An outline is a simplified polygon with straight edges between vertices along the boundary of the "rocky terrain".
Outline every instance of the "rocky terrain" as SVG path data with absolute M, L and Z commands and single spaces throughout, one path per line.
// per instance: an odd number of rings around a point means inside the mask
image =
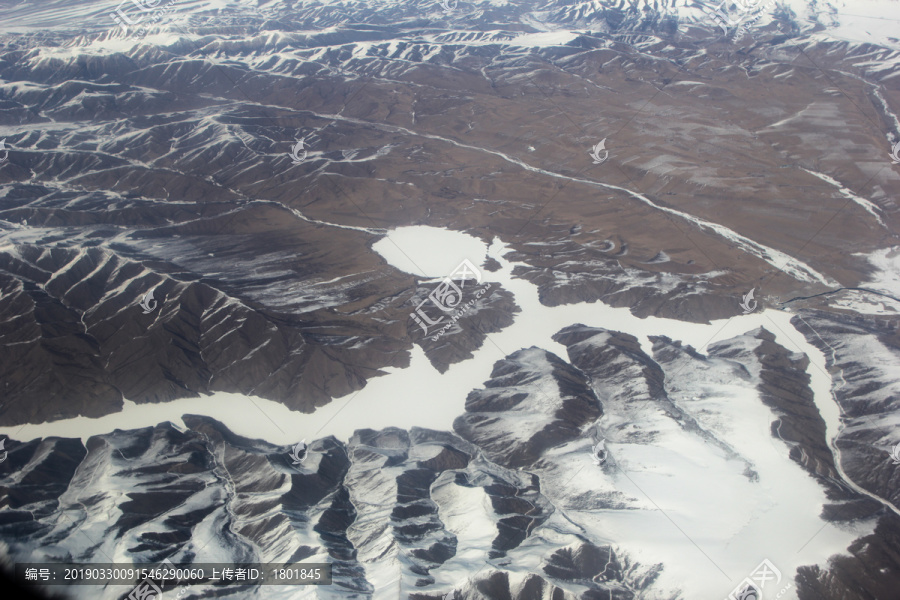
M 212 419 L 191 416 L 184 432 L 170 425 L 92 438 L 85 448 L 78 440 L 48 439 L 17 446 L 7 464 L 17 472 L 4 493 L 4 539 L 13 540 L 5 549 L 20 556 L 27 552 L 35 559 L 83 561 L 126 554 L 155 561 L 177 549 L 181 558 L 213 556 L 225 561 L 331 561 L 334 580 L 344 597 L 362 597 L 377 590 L 368 580 L 401 577 L 412 589 L 434 587 L 434 572 L 474 554 L 500 556 L 520 546 L 532 530 L 549 520 L 554 509 L 541 494 L 538 478 L 480 459 L 478 448 L 449 433 L 423 430 L 362 431 L 346 446 L 328 437 L 312 444 L 309 461 L 297 470 L 292 467 L 284 450 L 233 435 Z M 617 598 L 635 597 L 625 591 L 623 567 L 611 552 L 570 535 L 570 542 L 545 556 L 545 577 L 533 576 L 526 587 L 551 593 L 554 581 L 587 581 L 606 571 L 603 577 L 588 587 L 595 590 L 614 590 Z M 489 513 L 477 516 L 495 530 L 492 537 L 466 523 L 483 500 Z M 505 574 L 487 572 L 470 587 L 509 587 Z M 122 590 L 106 589 L 102 598 L 123 598 Z M 192 590 L 188 598 L 208 597 L 209 590 Z M 85 588 L 81 597 L 97 597 L 97 589 Z M 103 490 L 92 487 L 91 480 L 105 480 Z M 473 536 L 485 547 L 472 549 Z M 259 590 L 236 590 L 255 597 Z M 103 519 L 112 510 L 119 518 Z M 437 594 L 412 594 L 423 599 Z
M 81 22 L 56 23 L 52 7 L 35 13 L 22 4 L 4 9 L 21 26 L 6 34 L 0 70 L 8 160 L 0 172 L 3 306 L 15 319 L 1 365 L 14 369 L 0 421 L 8 424 L 116 411 L 124 397 L 139 403 L 163 401 L 225 389 L 253 393 L 304 411 L 356 390 L 383 367 L 403 365 L 403 351 L 415 342 L 402 322 L 415 285 L 364 250 L 385 228 L 420 223 L 468 231 L 487 240 L 500 234 L 526 265 L 519 274 L 538 284 L 545 303 L 601 300 L 636 312 L 703 322 L 735 314 L 734 295 L 759 286 L 767 300 L 858 284 L 869 267 L 855 254 L 880 247 L 895 228 L 898 175 L 875 128 L 898 137 L 887 49 L 874 61 L 867 45 L 810 40 L 808 50 L 780 34 L 777 19 L 742 40 L 718 39 L 693 16 L 670 32 L 671 14 L 633 24 L 630 7 L 489 7 L 465 4 L 448 16 L 437 6 L 281 5 L 221 7 L 186 1 L 158 32 L 139 38 L 85 12 Z M 484 341 L 471 333 L 431 355 L 444 369 Z M 485 333 L 508 325 L 510 306 L 479 315 Z M 526 33 L 536 14 L 546 23 L 586 29 L 577 33 Z M 595 167 L 586 150 L 606 138 L 610 159 Z M 136 303 L 155 289 L 158 310 L 146 317 Z M 291 164 L 290 149 L 301 138 L 309 154 L 301 164 Z M 621 39 L 616 33 L 636 28 L 643 34 Z M 94 4 L 69 2 L 79 12 Z
M 6 459 L 0 462 L 0 558 L 15 560 L 332 561 L 336 584 L 315 591 L 319 598 L 565 599 L 725 597 L 763 556 L 773 559 L 800 599 L 888 599 L 900 585 L 900 473 L 890 454 L 899 443 L 897 238 L 900 167 L 891 154 L 900 138 L 896 2 L 871 12 L 835 1 L 790 0 L 748 12 L 744 30 L 720 29 L 702 2 L 628 0 L 469 2 L 174 0 L 152 18 L 136 0 L 124 8 L 86 0 L 5 3 L 0 11 L 0 416 Z M 303 468 L 291 466 L 288 449 L 263 435 L 239 435 L 209 413 L 83 436 L 78 421 L 205 397 L 230 407 L 229 394 L 275 403 L 307 416 L 345 402 L 318 430 Z M 469 383 L 445 430 L 413 426 L 359 429 L 348 439 L 329 434 L 328 424 L 367 387 L 412 367 L 419 356 L 449 381 Z M 460 261 L 472 261 L 489 287 L 440 337 L 416 325 L 416 307 L 432 302 Z M 486 254 L 432 240 L 450 266 L 430 269 L 429 247 L 403 245 L 390 234 L 410 225 L 468 234 L 492 249 Z M 519 283 L 534 285 L 540 305 L 573 314 L 546 340 L 499 344 L 499 336 L 536 317 Z M 765 317 L 706 346 L 686 344 L 689 329 L 768 311 L 790 310 L 789 322 Z M 661 326 L 646 336 L 622 316 L 599 324 L 579 317 L 592 302 L 601 315 L 609 306 Z M 18 436 L 24 426 L 72 422 L 65 436 Z M 128 590 L 77 588 L 72 597 L 122 598 Z M 385 258 L 383 244 L 393 244 L 412 266 L 408 270 Z M 276 598 L 285 590 L 247 587 L 242 597 Z M 607 460 L 594 465 L 591 452 L 600 439 L 609 445 Z M 486 360 L 483 378 L 455 368 Z M 112 18 L 117 7 L 139 23 L 124 27 Z M 196 588 L 186 598 L 214 597 L 222 591 Z M 415 389 L 425 413 L 432 388 Z
M 753 440 L 735 433 L 749 414 L 734 410 L 747 389 L 782 415 L 772 428 L 772 445 L 789 454 L 831 498 L 824 511 L 825 523 L 877 518 L 878 530 L 860 541 L 832 572 L 800 566 L 797 581 L 801 598 L 834 597 L 834 590 L 885 598 L 899 571 L 894 534 L 899 520 L 886 505 L 842 485 L 824 446 L 824 426 L 811 412 L 806 359 L 781 347 L 764 328 L 718 344 L 706 356 L 663 337 L 654 338 L 652 357 L 628 334 L 576 325 L 557 334 L 572 363 L 538 348 L 524 349 L 495 364 L 491 379 L 470 394 L 452 432 L 418 429 L 359 430 L 347 444 L 330 437 L 314 440 L 303 465 L 291 465 L 290 449 L 236 435 L 210 417 L 184 416 L 185 428 L 169 424 L 81 439 L 54 438 L 8 443 L 9 458 L 0 467 L 3 476 L 1 537 L 7 553 L 24 561 L 106 562 L 125 555 L 135 560 L 274 562 L 306 560 L 333 563 L 335 586 L 319 589 L 320 597 L 387 597 L 437 598 L 454 589 L 460 598 L 641 598 L 670 564 L 642 564 L 631 536 L 608 538 L 618 527 L 601 527 L 595 516 L 607 512 L 653 514 L 654 508 L 638 490 L 653 486 L 649 473 L 665 474 L 687 458 L 707 465 L 692 472 L 706 478 L 689 500 L 652 494 L 666 513 L 683 520 L 700 500 L 741 510 L 743 496 L 772 483 L 773 469 Z M 698 532 L 710 547 L 741 533 L 713 522 Z M 603 437 L 612 449 L 607 464 L 592 465 L 590 446 Z M 187 598 L 218 596 L 221 592 L 192 585 Z M 242 590 L 246 597 L 272 598 L 273 587 Z M 722 460 L 743 465 L 727 476 L 716 466 Z M 97 589 L 78 587 L 72 597 L 97 597 Z M 121 598 L 124 590 L 108 587 L 99 597 Z M 869 463 L 869 472 L 885 464 L 883 455 Z M 798 485 L 802 471 L 788 475 Z M 890 497 L 886 486 L 872 491 Z M 642 482 L 629 492 L 629 480 Z

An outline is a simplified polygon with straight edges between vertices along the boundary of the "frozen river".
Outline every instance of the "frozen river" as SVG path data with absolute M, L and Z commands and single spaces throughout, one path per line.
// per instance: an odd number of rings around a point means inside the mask
M 356 429 L 394 427 L 451 430 L 453 420 L 463 412 L 466 395 L 489 378 L 494 362 L 524 347 L 538 346 L 567 360 L 565 348 L 550 338 L 562 328 L 576 323 L 626 332 L 637 337 L 646 353 L 652 356 L 648 335 L 664 335 L 705 352 L 709 345 L 764 326 L 783 347 L 808 354 L 815 399 L 831 442 L 839 428 L 839 410 L 833 399 L 824 356 L 790 324 L 791 314 L 767 309 L 704 325 L 652 317 L 636 318 L 625 308 L 613 308 L 597 302 L 551 307 L 541 305 L 535 285 L 511 275 L 515 265 L 504 258 L 506 247 L 498 238 L 489 246 L 468 234 L 421 226 L 396 229 L 373 246 L 394 267 L 425 279 L 446 277 L 464 258 L 479 266 L 488 255 L 500 263 L 501 269 L 484 277 L 513 293 L 520 310 L 512 326 L 492 335 L 471 359 L 454 365 L 441 375 L 416 345 L 407 369 L 386 369 L 389 375 L 370 380 L 365 388 L 308 414 L 293 412 L 277 402 L 236 394 L 222 393 L 164 404 L 138 405 L 127 401 L 124 411 L 97 419 L 79 418 L 42 424 L 0 428 L 0 433 L 22 440 L 53 436 L 84 438 L 118 429 L 133 429 L 170 421 L 179 425 L 183 413 L 212 416 L 240 435 L 286 445 L 331 435 L 346 441 Z M 610 448 L 627 473 L 612 482 L 629 495 L 650 502 L 651 509 L 568 515 L 589 530 L 599 532 L 614 544 L 645 564 L 662 563 L 666 566 L 659 581 L 659 593 L 682 589 L 688 598 L 722 598 L 765 557 L 789 575 L 800 565 L 821 564 L 865 531 L 827 524 L 817 516 L 826 500 L 823 489 L 788 456 L 788 447 L 772 437 L 767 426 L 777 418 L 759 399 L 755 390 L 722 390 L 729 399 L 717 408 L 742 435 L 729 442 L 757 469 L 760 481 L 752 482 L 743 476 L 741 462 L 726 458 L 720 449 L 698 445 L 679 431 L 670 432 L 677 447 L 632 445 Z M 797 597 L 791 588 L 781 600 Z

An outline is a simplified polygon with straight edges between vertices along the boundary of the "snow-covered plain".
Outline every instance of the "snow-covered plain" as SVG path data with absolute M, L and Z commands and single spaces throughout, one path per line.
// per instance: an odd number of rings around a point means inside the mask
M 610 477 L 580 464 L 590 465 L 587 440 L 560 448 L 560 484 L 579 474 L 569 485 L 581 490 L 613 488 L 636 500 L 640 510 L 611 510 L 567 515 L 594 534 L 594 543 L 610 543 L 647 565 L 661 563 L 666 566 L 656 588 L 660 599 L 679 589 L 690 598 L 722 598 L 765 557 L 789 575 L 799 565 L 821 563 L 866 531 L 828 524 L 817 516 L 826 500 L 823 489 L 788 457 L 788 447 L 770 435 L 769 426 L 777 417 L 759 400 L 756 390 L 723 384 L 713 393 L 712 407 L 733 437 L 728 441 L 760 474 L 756 483 L 742 475 L 744 464 L 672 426 L 662 433 L 671 446 L 622 444 L 609 446 L 622 470 Z M 311 414 L 293 412 L 277 402 L 227 392 L 165 404 L 139 405 L 127 401 L 124 411 L 97 419 L 77 418 L 49 423 L 0 428 L 0 433 L 22 440 L 51 436 L 90 436 L 118 429 L 132 429 L 169 421 L 179 424 L 183 414 L 203 414 L 217 419 L 238 434 L 286 445 L 331 435 L 345 441 L 360 428 L 414 427 L 451 430 L 453 419 L 464 412 L 465 395 L 488 379 L 494 362 L 523 347 L 538 346 L 567 360 L 566 348 L 550 338 L 563 327 L 577 323 L 626 332 L 636 336 L 646 354 L 652 355 L 649 335 L 665 335 L 704 352 L 710 344 L 765 326 L 785 348 L 806 353 L 811 359 L 812 387 L 831 442 L 839 428 L 839 410 L 831 394 L 832 381 L 825 368 L 825 357 L 790 324 L 791 313 L 767 309 L 705 325 L 652 317 L 639 319 L 625 309 L 593 303 L 548 307 L 539 303 L 536 286 L 511 274 L 515 264 L 505 260 L 506 245 L 497 238 L 489 245 L 467 234 L 422 226 L 395 229 L 373 246 L 392 266 L 427 279 L 444 278 L 465 258 L 480 266 L 487 256 L 501 263 L 500 271 L 482 274 L 512 292 L 521 310 L 512 326 L 492 335 L 470 360 L 454 365 L 443 375 L 433 368 L 419 347 L 414 347 L 408 369 L 386 369 L 388 375 L 370 380 L 363 390 L 335 401 Z M 609 407 L 602 420 L 624 417 Z M 793 588 L 780 597 L 796 598 Z

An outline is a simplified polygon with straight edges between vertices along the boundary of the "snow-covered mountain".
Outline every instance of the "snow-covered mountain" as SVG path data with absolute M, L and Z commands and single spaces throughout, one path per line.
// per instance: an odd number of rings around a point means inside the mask
M 690 0 L 446 1 L 54 0 L 0 5 L 0 453 L 0 555 L 6 561 L 331 562 L 335 584 L 307 590 L 270 586 L 233 591 L 247 598 L 534 600 L 726 598 L 765 558 L 779 569 L 779 599 L 891 599 L 900 585 L 900 471 L 892 458 L 898 434 L 897 244 L 899 184 L 898 0 L 804 0 L 709 3 Z M 445 280 L 465 258 L 489 292 L 472 300 Z M 69 597 L 122 598 L 128 590 L 72 586 Z M 303 437 L 311 444 L 302 467 L 292 466 L 289 448 Z M 448 327 L 437 335 L 423 324 L 423 304 Z M 223 590 L 193 585 L 182 598 L 220 597 Z M 466 311 L 452 319 L 448 307 L 465 295 Z
M 522 350 L 494 365 L 491 379 L 470 395 L 451 432 L 423 429 L 358 430 L 346 444 L 330 436 L 310 443 L 308 459 L 301 466 L 291 465 L 290 449 L 236 435 L 212 418 L 184 416 L 185 429 L 168 424 L 92 437 L 85 446 L 79 439 L 50 438 L 11 445 L 4 469 L 5 517 L 1 530 L 9 554 L 23 561 L 105 562 L 115 560 L 195 562 L 332 562 L 335 586 L 316 589 L 318 597 L 437 598 L 454 589 L 461 597 L 634 598 L 679 597 L 678 580 L 700 597 L 725 597 L 733 582 L 712 577 L 718 567 L 735 574 L 755 560 L 756 538 L 777 536 L 785 548 L 769 547 L 770 559 L 784 571 L 818 561 L 818 546 L 848 543 L 881 506 L 842 484 L 828 453 L 823 423 L 815 410 L 804 358 L 782 348 L 764 328 L 715 345 L 706 356 L 663 337 L 653 339 L 653 357 L 645 355 L 635 336 L 578 325 L 558 333 L 572 363 L 536 348 Z M 283 598 L 279 587 L 242 588 L 243 597 Z M 888 589 L 893 574 L 872 572 L 868 590 Z M 610 457 L 597 466 L 590 447 L 605 438 Z M 794 556 L 810 531 L 796 522 L 819 528 L 817 543 Z M 685 554 L 679 529 L 685 529 L 701 550 Z M 98 597 L 96 588 L 73 588 L 74 597 Z M 824 501 L 823 515 L 804 514 L 805 506 Z M 213 590 L 194 586 L 186 597 L 199 598 Z M 122 589 L 108 588 L 99 597 L 120 598 Z M 881 528 L 895 523 L 882 512 Z M 647 560 L 652 556 L 669 558 L 658 564 Z M 781 416 L 773 424 L 768 406 Z

